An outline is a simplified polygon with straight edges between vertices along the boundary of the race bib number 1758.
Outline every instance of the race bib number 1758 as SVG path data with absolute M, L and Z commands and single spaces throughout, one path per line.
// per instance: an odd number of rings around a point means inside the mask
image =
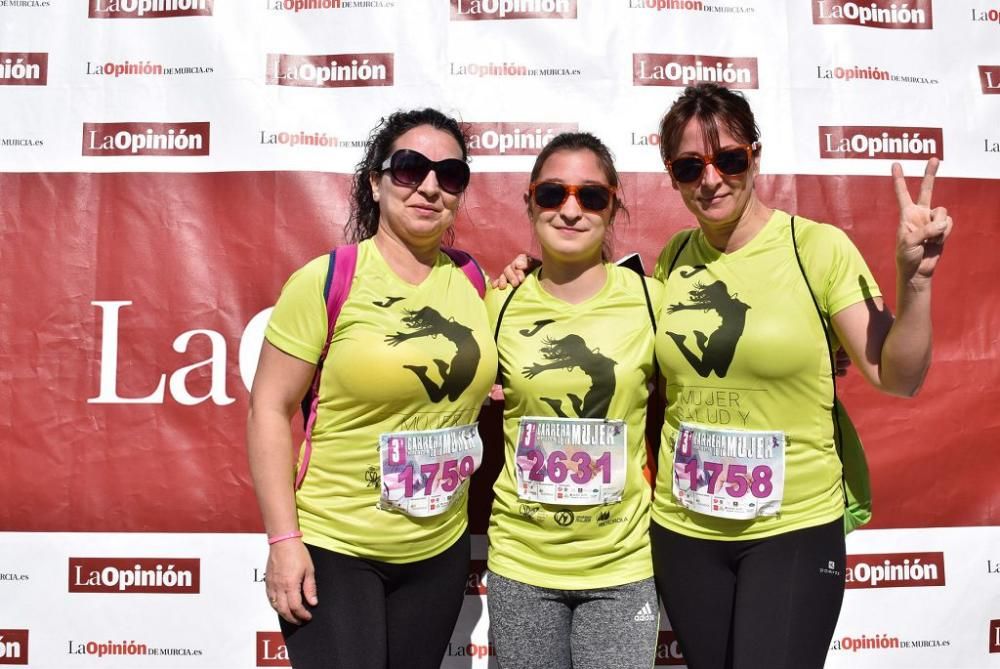
M 780 511 L 783 494 L 785 459 L 785 437 L 783 432 L 715 429 L 681 422 L 675 446 L 673 468 L 673 494 L 681 505 L 693 511 L 722 518 L 743 519 L 775 515 Z

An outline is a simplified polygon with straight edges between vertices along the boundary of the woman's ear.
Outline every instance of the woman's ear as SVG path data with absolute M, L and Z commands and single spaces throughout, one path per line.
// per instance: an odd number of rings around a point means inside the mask
M 369 180 L 372 192 L 373 201 L 378 202 L 380 198 L 380 173 L 373 171 L 369 173 Z

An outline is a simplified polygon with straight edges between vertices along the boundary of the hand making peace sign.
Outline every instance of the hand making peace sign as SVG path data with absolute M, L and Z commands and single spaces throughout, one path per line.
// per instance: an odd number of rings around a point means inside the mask
M 938 158 L 931 158 L 927 163 L 916 204 L 911 198 L 899 163 L 893 163 L 892 168 L 893 183 L 900 212 L 900 220 L 897 232 L 896 260 L 899 277 L 902 281 L 921 280 L 930 280 L 942 253 L 945 242 L 952 230 L 953 222 L 944 207 L 931 208 L 931 199 L 935 175 L 939 164 Z

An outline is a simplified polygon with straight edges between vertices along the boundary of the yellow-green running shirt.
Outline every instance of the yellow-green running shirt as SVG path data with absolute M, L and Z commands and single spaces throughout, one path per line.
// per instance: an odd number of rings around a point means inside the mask
M 581 304 L 572 305 L 545 292 L 534 273 L 517 289 L 502 318 L 498 342 L 505 397 L 505 465 L 494 487 L 495 497 L 490 520 L 488 566 L 491 572 L 531 585 L 556 589 L 587 589 L 611 587 L 653 576 L 648 537 L 650 488 L 642 473 L 646 462 L 644 424 L 649 382 L 653 372 L 653 330 L 639 275 L 631 270 L 606 264 L 607 280 L 600 292 Z M 569 506 L 520 500 L 517 490 L 514 457 L 521 416 L 622 419 L 627 423 L 625 488 L 621 502 L 601 505 Z M 493 323 L 509 291 L 490 291 L 487 304 Z M 661 298 L 662 287 L 657 280 L 646 280 L 655 310 Z M 546 368 L 536 373 L 525 373 L 533 365 Z
M 667 409 L 663 430 L 652 519 L 663 527 L 691 537 L 725 540 L 755 539 L 831 522 L 844 515 L 840 461 L 834 444 L 831 411 L 833 393 L 828 351 L 821 323 L 794 254 L 789 214 L 776 210 L 763 229 L 745 246 L 732 253 L 721 253 L 709 244 L 700 230 L 679 232 L 662 252 L 653 275 L 665 281 L 665 294 L 658 320 L 655 354 L 667 384 Z M 688 510 L 678 504 L 672 493 L 673 455 L 680 422 L 716 429 L 783 431 L 786 439 L 784 494 L 779 514 L 748 520 L 720 518 Z M 824 317 L 881 293 L 857 248 L 841 230 L 796 216 L 795 229 L 802 262 Z M 689 242 L 677 253 L 688 234 Z
M 339 317 L 323 369 L 311 460 L 302 486 L 296 495 L 300 527 L 308 543 L 340 553 L 394 563 L 405 563 L 429 558 L 445 550 L 459 538 L 467 526 L 467 494 L 443 514 L 420 519 L 375 507 L 380 497 L 379 435 L 388 432 L 436 429 L 473 423 L 495 377 L 497 360 L 483 301 L 464 272 L 442 253 L 427 279 L 415 286 L 399 278 L 387 264 L 371 239 L 359 244 L 356 275 Z M 327 314 L 323 295 L 329 256 L 321 256 L 295 272 L 286 283 L 266 329 L 265 338 L 280 350 L 314 365 L 319 360 L 327 333 Z

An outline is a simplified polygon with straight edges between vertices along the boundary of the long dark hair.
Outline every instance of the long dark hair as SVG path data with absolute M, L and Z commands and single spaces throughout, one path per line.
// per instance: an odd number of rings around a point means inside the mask
M 619 212 L 623 212 L 626 220 L 630 220 L 629 213 L 621 197 L 619 175 L 614 163 L 614 158 L 609 148 L 596 136 L 587 132 L 566 132 L 556 136 L 541 150 L 536 159 L 530 175 L 530 183 L 535 183 L 546 160 L 553 154 L 559 151 L 589 151 L 595 155 L 609 185 L 616 189 L 612 204 L 610 223 L 613 223 Z M 609 261 L 613 252 L 612 235 L 610 229 L 606 234 L 602 249 L 602 258 Z
M 349 242 L 356 243 L 374 236 L 379 225 L 379 207 L 373 196 L 369 175 L 382 172 L 381 165 L 390 155 L 394 143 L 399 137 L 415 127 L 426 125 L 453 135 L 461 150 L 463 160 L 467 159 L 468 153 L 465 135 L 462 127 L 457 120 L 431 108 L 417 110 L 399 111 L 383 118 L 370 134 L 365 155 L 356 167 L 352 183 L 350 213 L 345 229 Z M 447 234 L 454 235 L 450 229 Z
M 760 132 L 749 104 L 741 93 L 713 83 L 702 83 L 697 85 L 686 87 L 661 120 L 659 132 L 661 158 L 665 161 L 673 158 L 687 123 L 694 118 L 700 120 L 704 133 L 705 145 L 719 149 L 718 127 L 721 123 L 733 137 L 748 144 L 759 141 Z

